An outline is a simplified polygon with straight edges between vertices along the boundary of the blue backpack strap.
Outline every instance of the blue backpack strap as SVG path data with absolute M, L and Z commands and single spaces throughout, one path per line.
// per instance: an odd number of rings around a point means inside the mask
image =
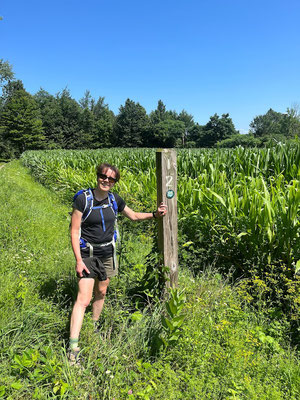
M 83 212 L 82 218 L 82 222 L 84 222 L 90 214 L 93 206 L 93 202 L 94 202 L 92 190 L 90 188 L 86 189 L 82 189 L 77 192 L 74 196 L 73 199 L 73 203 L 77 197 L 82 194 L 84 194 L 85 198 L 85 206 Z
M 89 187 L 88 189 L 84 191 L 85 197 L 85 207 L 83 211 L 82 219 L 82 223 L 83 222 L 87 219 L 90 214 L 91 213 L 94 201 L 92 190 Z
M 115 198 L 114 194 L 110 192 L 108 192 L 109 204 L 111 205 L 116 216 L 117 217 L 118 210 L 118 206 L 116 201 Z
M 73 203 L 77 197 L 81 194 L 85 192 L 85 189 L 81 189 L 83 190 L 79 190 L 73 197 Z
M 108 192 L 109 203 L 113 210 L 115 214 L 116 218 L 115 225 L 114 236 L 114 240 L 116 243 L 119 235 L 118 230 L 117 216 L 118 212 L 118 206 L 116 201 L 115 198 L 114 194 L 110 192 Z
M 106 229 L 105 222 L 103 212 L 103 207 L 100 208 L 100 212 L 102 223 L 103 230 L 105 233 Z

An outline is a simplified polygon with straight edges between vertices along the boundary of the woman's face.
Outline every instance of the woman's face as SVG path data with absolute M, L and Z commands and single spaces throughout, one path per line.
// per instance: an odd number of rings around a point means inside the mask
M 99 190 L 106 192 L 110 190 L 114 185 L 116 181 L 116 175 L 114 171 L 110 169 L 105 169 L 107 170 L 103 170 L 101 174 L 98 175 L 97 183 L 98 185 Z

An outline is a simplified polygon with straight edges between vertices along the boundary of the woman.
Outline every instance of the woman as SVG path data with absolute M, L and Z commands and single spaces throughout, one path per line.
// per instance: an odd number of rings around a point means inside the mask
M 106 293 L 111 277 L 118 274 L 118 267 L 116 262 L 113 236 L 116 216 L 117 211 L 133 221 L 162 217 L 167 213 L 167 206 L 161 203 L 155 212 L 135 212 L 126 205 L 124 200 L 116 194 L 112 194 L 111 190 L 118 181 L 120 177 L 119 169 L 109 164 L 102 164 L 97 167 L 97 187 L 91 191 L 90 196 L 85 192 L 80 193 L 74 201 L 71 222 L 71 242 L 76 261 L 76 271 L 78 279 L 78 295 L 72 311 L 70 329 L 70 345 L 69 358 L 72 363 L 77 361 L 79 352 L 78 341 L 85 311 L 91 300 L 94 292 L 94 298 L 92 308 L 92 319 L 96 325 L 103 308 Z M 89 200 L 93 203 L 90 209 Z

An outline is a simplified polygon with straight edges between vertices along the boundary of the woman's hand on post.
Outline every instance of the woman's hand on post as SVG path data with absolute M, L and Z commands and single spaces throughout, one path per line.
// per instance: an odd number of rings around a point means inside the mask
M 82 277 L 83 277 L 82 273 L 84 269 L 89 275 L 90 272 L 84 263 L 83 260 L 81 260 L 76 263 L 76 270 L 77 276 Z
M 167 205 L 163 204 L 165 203 L 160 203 L 160 205 L 158 207 L 156 213 L 155 211 L 155 216 L 156 218 L 160 217 L 164 217 L 167 213 Z

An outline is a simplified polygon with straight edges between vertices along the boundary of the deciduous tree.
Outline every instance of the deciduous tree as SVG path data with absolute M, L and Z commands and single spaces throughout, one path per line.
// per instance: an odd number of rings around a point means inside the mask
M 0 86 L 5 82 L 13 79 L 14 78 L 14 74 L 12 70 L 12 66 L 10 65 L 8 61 L 4 61 L 3 59 L 0 59 Z
M 222 114 L 221 118 L 216 114 L 210 117 L 209 121 L 203 128 L 203 133 L 198 143 L 199 147 L 213 147 L 217 142 L 228 138 L 233 135 L 239 133 L 235 129 L 234 125 L 231 118 L 230 118 L 228 113 L 226 114 Z
M 162 121 L 154 126 L 153 135 L 154 143 L 155 147 L 161 147 L 172 148 L 176 146 L 181 146 L 182 142 L 182 137 L 185 132 L 185 126 L 183 122 L 176 120 L 167 119 Z
M 256 137 L 268 136 L 273 135 L 279 135 L 282 133 L 282 129 L 284 117 L 284 114 L 275 111 L 270 108 L 266 114 L 262 115 L 256 116 L 250 124 L 250 132 Z
M 178 120 L 183 122 L 184 123 L 185 129 L 184 133 L 182 136 L 182 147 L 185 147 L 190 140 L 190 133 L 195 124 L 194 119 L 192 115 L 187 113 L 185 110 L 182 110 L 178 116 Z
M 287 113 L 282 113 L 269 109 L 266 114 L 257 116 L 253 120 L 250 124 L 250 131 L 256 137 L 264 138 L 264 140 L 268 140 L 272 138 L 279 140 L 287 138 L 292 138 L 300 135 L 300 119 L 296 107 L 289 109 L 287 109 Z

